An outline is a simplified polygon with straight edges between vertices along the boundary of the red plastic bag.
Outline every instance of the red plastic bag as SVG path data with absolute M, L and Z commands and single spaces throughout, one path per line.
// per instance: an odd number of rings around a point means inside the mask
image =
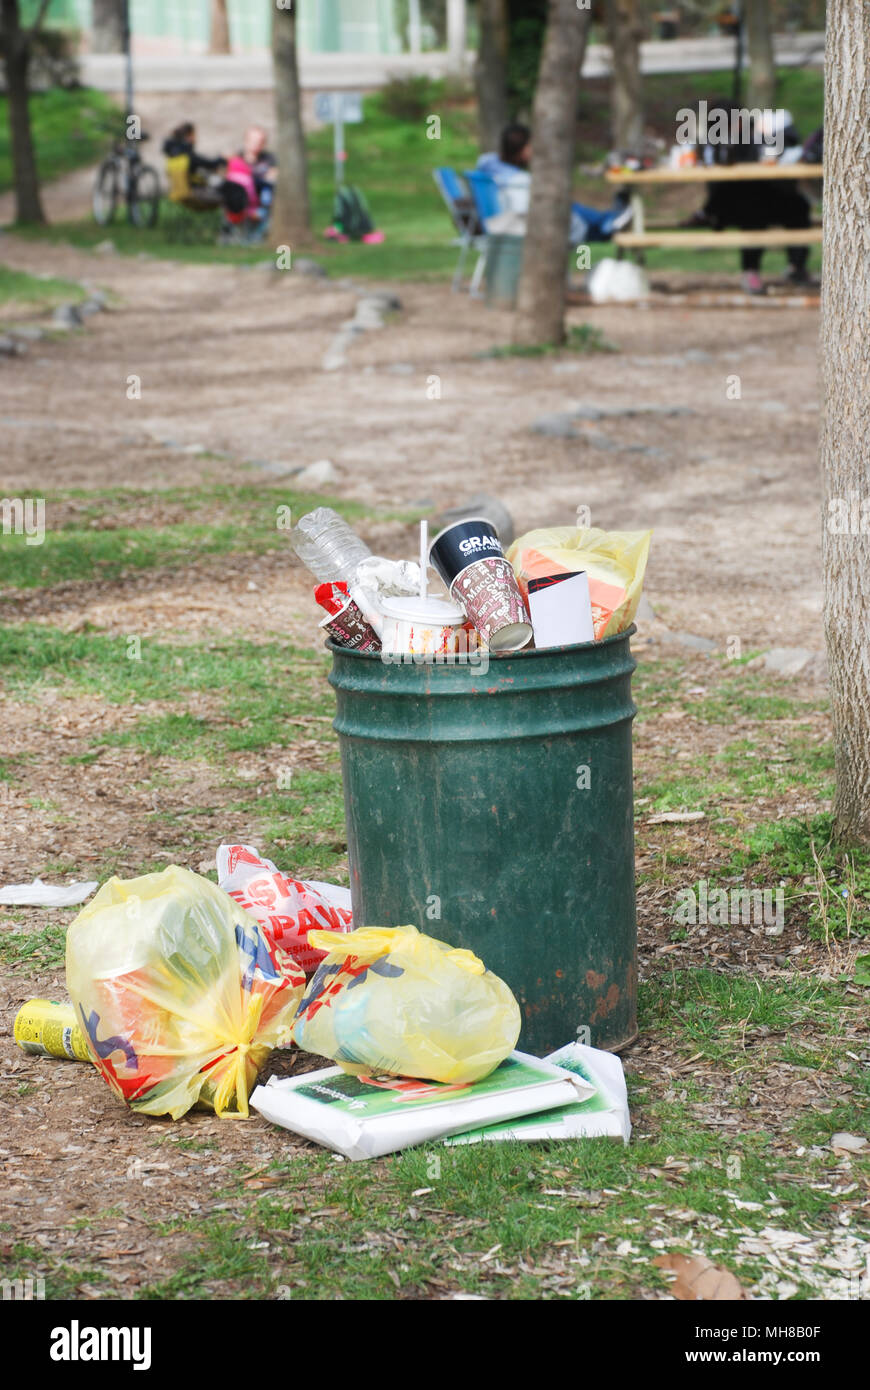
M 241 845 L 220 845 L 217 854 L 218 885 L 236 902 L 256 917 L 270 939 L 290 955 L 301 969 L 310 975 L 325 957 L 326 951 L 308 945 L 308 932 L 314 929 L 343 933 L 353 930 L 350 889 L 314 881 L 304 882 L 285 877 L 272 862 L 261 857 L 253 847 Z

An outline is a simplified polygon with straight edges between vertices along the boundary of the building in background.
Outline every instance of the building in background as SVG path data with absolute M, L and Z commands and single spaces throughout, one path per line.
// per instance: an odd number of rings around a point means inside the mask
M 305 0 L 298 12 L 300 48 L 310 52 L 397 53 L 404 49 L 401 19 L 407 16 L 407 0 Z M 205 53 L 209 46 L 210 0 L 131 0 L 131 17 L 135 51 L 143 53 Z M 269 49 L 272 0 L 227 0 L 233 51 L 244 52 Z M 51 0 L 47 22 L 58 26 L 79 29 L 86 45 L 91 23 L 92 0 Z M 37 9 L 37 0 L 23 0 L 24 18 Z

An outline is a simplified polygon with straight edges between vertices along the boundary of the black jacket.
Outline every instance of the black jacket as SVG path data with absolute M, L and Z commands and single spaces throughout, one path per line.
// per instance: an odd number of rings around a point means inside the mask
M 189 172 L 191 176 L 201 173 L 218 171 L 225 162 L 221 157 L 210 159 L 197 153 L 190 142 L 169 137 L 163 144 L 163 153 L 169 158 L 185 155 L 189 158 Z

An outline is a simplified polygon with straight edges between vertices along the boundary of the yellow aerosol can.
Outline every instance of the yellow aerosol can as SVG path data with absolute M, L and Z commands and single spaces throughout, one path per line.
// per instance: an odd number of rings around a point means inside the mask
M 90 1060 L 85 1035 L 77 1021 L 73 1006 L 42 999 L 29 1000 L 19 1011 L 14 1021 L 14 1039 L 24 1052 L 35 1055 L 49 1056 L 84 1061 Z

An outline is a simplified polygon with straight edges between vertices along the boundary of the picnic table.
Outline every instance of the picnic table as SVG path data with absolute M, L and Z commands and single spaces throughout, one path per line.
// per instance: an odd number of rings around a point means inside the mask
M 633 223 L 631 230 L 617 233 L 612 239 L 618 247 L 638 251 L 653 247 L 719 248 L 768 247 L 784 247 L 818 244 L 822 239 L 822 228 L 818 226 L 800 229 L 726 230 L 647 228 L 643 195 L 644 187 L 668 183 L 678 185 L 729 182 L 822 180 L 823 165 L 800 162 L 788 163 L 758 163 L 732 165 L 696 165 L 679 168 L 665 167 L 636 171 L 613 169 L 605 174 L 607 182 L 630 188 Z

